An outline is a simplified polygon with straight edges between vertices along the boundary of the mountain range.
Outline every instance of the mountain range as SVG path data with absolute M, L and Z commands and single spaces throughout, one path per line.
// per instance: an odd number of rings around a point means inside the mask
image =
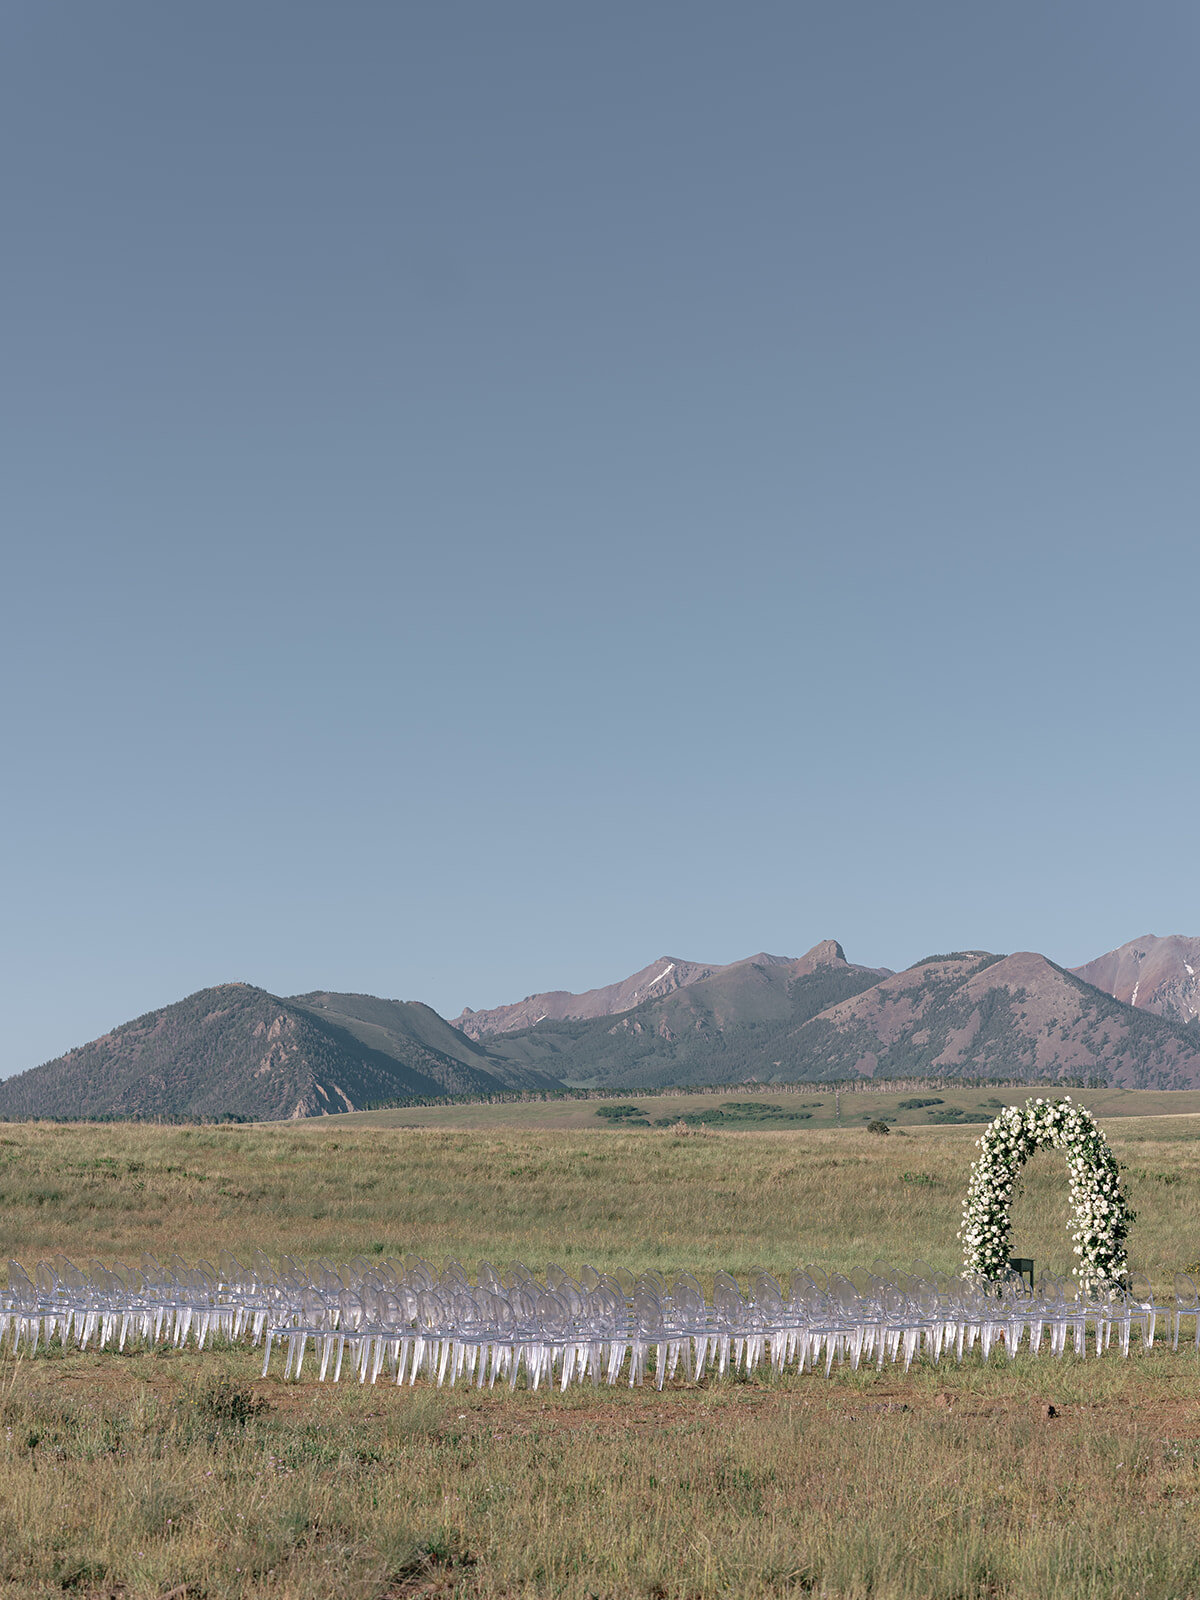
M 232 983 L 210 988 L 123 1025 L 53 1061 L 0 1083 L 0 1116 L 76 1117 L 235 1116 L 256 1120 L 304 1117 L 354 1109 L 381 1100 L 498 1092 L 561 1086 L 535 1071 L 493 1063 L 485 1052 L 426 1005 L 351 994 L 314 993 L 282 999 L 248 983 Z
M 1146 935 L 1073 970 L 1074 974 L 1127 1004 L 1191 1025 L 1200 1026 L 1200 938 Z
M 661 999 L 652 997 L 621 1014 L 576 1022 L 544 1020 L 533 1028 L 483 1038 L 492 1056 L 583 1087 L 626 1087 L 738 1082 L 828 1081 L 856 1077 L 1016 1077 L 1035 1082 L 1094 1076 L 1117 1085 L 1168 1088 L 1200 1083 L 1200 1030 L 1128 1005 L 1033 951 L 1001 956 L 979 951 L 931 957 L 902 972 L 885 975 L 847 962 L 839 945 L 828 940 L 794 964 L 750 958 Z
M 973 950 L 930 957 L 899 973 L 850 963 L 836 940 L 824 940 L 800 957 L 758 955 L 718 966 L 664 957 L 623 981 L 576 995 L 550 990 L 493 1010 L 465 1011 L 452 1024 L 425 1004 L 324 991 L 282 998 L 247 983 L 222 984 L 135 1019 L 53 1061 L 0 1083 L 0 1116 L 301 1118 L 397 1100 L 584 1087 L 610 1090 L 731 1083 L 825 1082 L 860 1077 L 979 1077 L 1050 1083 L 1085 1078 L 1128 1087 L 1178 1088 L 1200 1085 L 1199 939 L 1145 936 L 1071 971 L 1032 951 L 1003 956 Z
M 540 992 L 516 1003 L 478 1012 L 466 1007 L 452 1023 L 476 1041 L 490 1034 L 512 1032 L 537 1025 L 544 1020 L 577 1021 L 623 1013 L 651 1000 L 662 1000 L 677 990 L 750 967 L 788 969 L 790 977 L 811 971 L 834 953 L 844 962 L 844 954 L 836 942 L 827 939 L 800 958 L 778 957 L 763 953 L 726 965 L 704 965 L 669 956 L 662 957 L 621 982 L 577 994 L 561 991 Z M 856 969 L 873 972 L 879 977 L 890 975 L 891 969 Z

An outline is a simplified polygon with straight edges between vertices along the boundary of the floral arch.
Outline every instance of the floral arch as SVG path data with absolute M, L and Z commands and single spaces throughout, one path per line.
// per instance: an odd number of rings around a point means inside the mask
M 1117 1160 L 1089 1111 L 1066 1098 L 1060 1102 L 1030 1099 L 1022 1106 L 1009 1106 L 990 1123 L 977 1142 L 981 1152 L 972 1170 L 959 1237 L 963 1245 L 965 1270 L 988 1279 L 1002 1278 L 1007 1268 L 1011 1222 L 1009 1212 L 1015 1178 L 1029 1157 L 1040 1147 L 1051 1146 L 1065 1150 L 1070 1174 L 1071 1201 L 1075 1217 L 1074 1248 L 1078 1261 L 1072 1272 L 1085 1287 L 1122 1281 L 1127 1269 L 1125 1242 L 1134 1217 L 1121 1190 Z

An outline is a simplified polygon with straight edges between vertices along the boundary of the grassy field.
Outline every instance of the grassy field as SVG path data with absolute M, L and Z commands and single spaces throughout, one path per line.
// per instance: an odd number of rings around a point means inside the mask
M 498 1393 L 284 1383 L 245 1350 L 0 1358 L 0 1593 L 7 1595 L 361 1597 L 705 1596 L 1000 1597 L 1200 1596 L 1200 1357 L 1159 1346 L 1131 1361 L 1020 1358 L 912 1371 L 674 1385 L 663 1392 Z M 387 1129 L 347 1117 L 283 1128 L 8 1125 L 0 1137 L 0 1226 L 7 1252 L 26 1263 L 59 1249 L 78 1259 L 264 1248 L 307 1256 L 418 1252 L 430 1258 L 692 1268 L 700 1272 L 923 1259 L 950 1268 L 976 1128 L 677 1133 L 652 1129 Z M 1160 1284 L 1200 1256 L 1200 1117 L 1116 1119 L 1106 1125 L 1139 1213 L 1131 1252 Z M 1066 1173 L 1061 1157 L 1047 1152 L 1030 1163 L 1015 1209 L 1014 1249 L 1052 1266 L 1069 1264 Z
M 649 1122 L 706 1114 L 725 1104 L 757 1104 L 791 1116 L 806 1130 L 860 1126 L 879 1116 L 902 1128 L 930 1126 L 957 1113 L 987 1121 L 1000 1106 L 1041 1091 L 966 1086 L 899 1090 L 842 1090 L 839 1110 L 833 1091 L 807 1090 L 797 1093 L 746 1086 L 713 1092 L 674 1092 L 643 1096 L 619 1091 L 600 1099 L 522 1101 L 400 1108 L 356 1113 L 338 1119 L 338 1125 L 390 1128 L 438 1128 L 483 1131 L 504 1128 L 579 1130 L 612 1126 L 601 1110 L 607 1105 L 636 1105 Z M 1200 1090 L 1160 1091 L 1104 1088 L 1065 1091 L 1101 1119 L 1200 1113 Z M 920 1107 L 907 1103 L 925 1101 Z

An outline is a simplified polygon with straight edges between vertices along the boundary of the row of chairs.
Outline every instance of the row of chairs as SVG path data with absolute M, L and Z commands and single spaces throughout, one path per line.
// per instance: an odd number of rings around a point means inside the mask
M 376 1382 L 383 1371 L 396 1382 L 517 1384 L 523 1372 L 532 1389 L 547 1383 L 645 1381 L 651 1373 L 658 1388 L 680 1371 L 690 1380 L 768 1365 L 775 1373 L 899 1362 L 907 1370 L 920 1350 L 935 1363 L 950 1355 L 959 1362 L 977 1346 L 985 1359 L 999 1346 L 1014 1358 L 1023 1343 L 1033 1353 L 1102 1353 L 1114 1343 L 1126 1357 L 1134 1334 L 1152 1346 L 1159 1317 L 1170 1316 L 1176 1349 L 1182 1320 L 1192 1317 L 1196 1347 L 1200 1349 L 1200 1291 L 1190 1275 L 1177 1275 L 1173 1301 L 1156 1302 L 1149 1280 L 1138 1273 L 1098 1294 L 1082 1295 L 1071 1280 L 1045 1275 L 1032 1292 L 1016 1274 L 995 1283 L 937 1272 L 923 1261 L 902 1272 L 881 1262 L 842 1275 L 810 1266 L 779 1278 L 762 1271 L 743 1284 L 725 1272 L 716 1273 L 710 1300 L 694 1275 L 582 1269 L 576 1279 L 552 1263 L 540 1279 L 519 1261 L 502 1270 L 481 1261 L 474 1278 L 456 1261 L 440 1270 L 421 1258 L 302 1263 L 285 1255 L 277 1267 L 259 1250 L 243 1263 L 224 1250 L 214 1264 L 143 1256 L 138 1264 L 73 1263 L 63 1255 L 39 1262 L 31 1278 L 18 1262 L 9 1262 L 7 1291 L 0 1293 L 0 1337 L 34 1353 L 44 1340 L 85 1348 L 193 1341 L 201 1351 L 216 1337 L 264 1346 L 264 1377 L 276 1350 L 283 1350 L 285 1378 L 299 1379 L 311 1344 L 319 1380 L 339 1380 L 347 1359 L 361 1381 Z

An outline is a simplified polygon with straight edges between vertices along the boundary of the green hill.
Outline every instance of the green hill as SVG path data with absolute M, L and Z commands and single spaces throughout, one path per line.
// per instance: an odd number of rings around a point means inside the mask
M 489 1092 L 498 1089 L 559 1087 L 557 1080 L 496 1058 L 485 1043 L 474 1042 L 425 1003 L 390 1000 L 367 995 L 319 991 L 287 998 L 286 1005 L 304 1011 L 326 1025 L 342 1030 L 367 1048 L 388 1055 L 401 1064 L 421 1067 L 443 1085 L 441 1093 L 470 1092 L 454 1087 L 457 1076 L 451 1062 L 488 1081 L 482 1086 Z
M 53 1061 L 0 1083 L 0 1117 L 241 1116 L 256 1120 L 311 1116 L 350 1110 L 386 1099 L 469 1093 L 487 1094 L 545 1082 L 538 1074 L 500 1063 L 494 1072 L 487 1054 L 425 1006 L 350 995 L 318 994 L 287 1001 L 248 984 L 229 984 L 203 990 L 176 1004 L 151 1012 Z

